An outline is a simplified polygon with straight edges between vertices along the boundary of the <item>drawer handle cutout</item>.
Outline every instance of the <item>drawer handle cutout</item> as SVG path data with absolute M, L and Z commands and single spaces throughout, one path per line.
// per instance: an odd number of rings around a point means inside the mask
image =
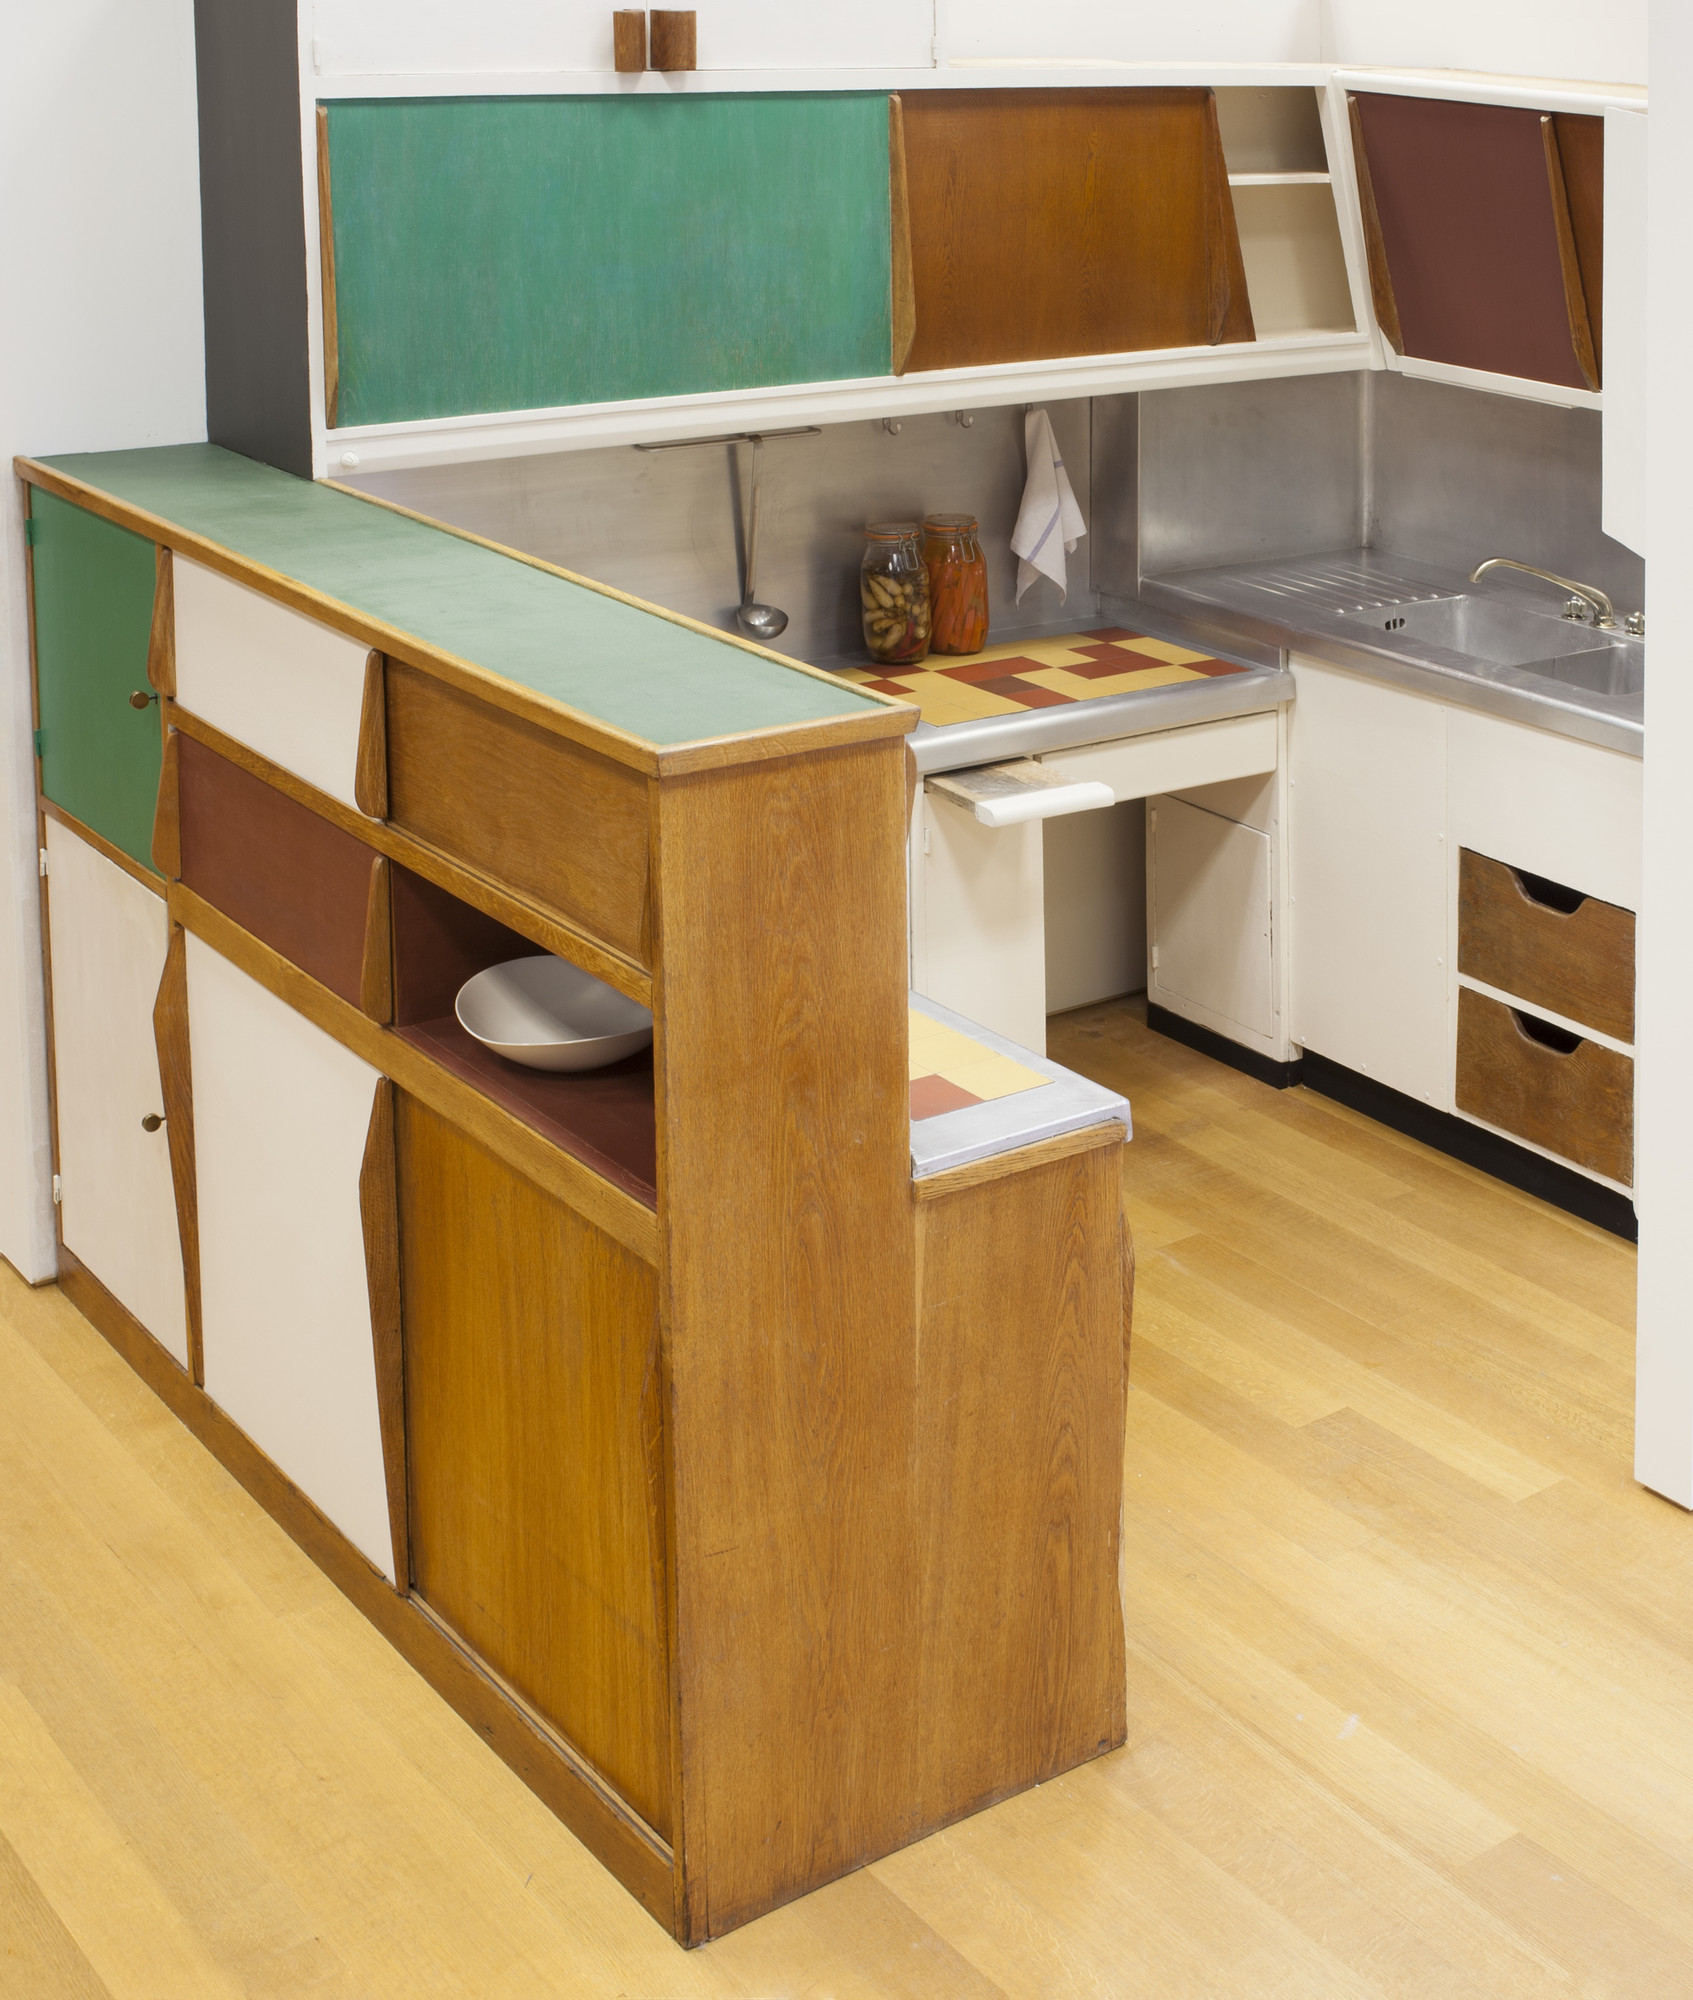
M 1520 890 L 1526 898 L 1535 904 L 1563 915 L 1573 915 L 1589 899 L 1585 893 L 1576 891 L 1549 879 L 1514 867 L 1511 872 Z
M 1511 1012 L 1518 1029 L 1525 1037 L 1555 1053 L 1565 1056 L 1571 1055 L 1582 1046 L 1584 1038 L 1566 1029 L 1513 1008 Z

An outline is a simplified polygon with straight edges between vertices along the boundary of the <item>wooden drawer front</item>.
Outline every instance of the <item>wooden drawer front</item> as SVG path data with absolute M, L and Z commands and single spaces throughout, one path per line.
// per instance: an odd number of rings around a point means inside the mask
M 1457 1109 L 1530 1141 L 1582 1167 L 1627 1186 L 1633 1183 L 1633 1059 L 1587 1040 L 1578 1041 L 1573 1049 L 1551 1045 L 1523 1027 L 1524 1022 L 1559 1044 L 1573 1039 L 1470 988 L 1460 989 L 1456 1075 Z
M 385 679 L 390 822 L 566 918 L 632 959 L 648 962 L 648 798 L 643 776 L 390 659 Z
M 356 806 L 354 779 L 368 648 L 345 635 L 178 555 L 173 562 L 176 695 L 183 708 L 348 806 Z
M 1630 911 L 1519 873 L 1504 863 L 1464 849 L 1460 861 L 1459 970 L 1470 977 L 1628 1043 L 1634 1039 L 1635 915 Z
M 359 1005 L 373 854 L 360 841 L 188 736 L 175 735 L 180 761 L 181 880 L 210 904 L 346 1000 Z

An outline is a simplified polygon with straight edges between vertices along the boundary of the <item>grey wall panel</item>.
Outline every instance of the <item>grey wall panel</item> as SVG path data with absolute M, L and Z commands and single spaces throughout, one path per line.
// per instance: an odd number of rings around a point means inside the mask
M 194 0 L 206 344 L 207 431 L 212 442 L 305 477 L 312 476 L 305 237 L 296 12 L 294 0 Z

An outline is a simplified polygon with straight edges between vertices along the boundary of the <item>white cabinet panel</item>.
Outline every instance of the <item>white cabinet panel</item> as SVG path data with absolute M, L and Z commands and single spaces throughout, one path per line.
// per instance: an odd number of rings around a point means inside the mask
M 173 559 L 177 698 L 184 708 L 347 805 L 356 807 L 354 781 L 368 647 L 179 555 Z
M 1070 782 L 1102 782 L 1111 788 L 1118 802 L 1271 772 L 1278 763 L 1278 716 L 1274 710 L 1045 753 L 1038 761 Z
M 62 1191 L 61 1226 L 65 1245 L 183 1366 L 189 1360 L 183 1274 L 167 1132 L 144 1132 L 142 1118 L 164 1112 L 152 1015 L 166 955 L 169 925 L 164 901 L 76 836 L 50 820 L 46 827 L 57 1124 Z
M 1631 910 L 1640 909 L 1643 764 L 1639 758 L 1455 707 L 1447 711 L 1449 819 L 1453 847 L 1461 846 Z
M 358 1184 L 378 1074 L 190 934 L 187 961 L 199 1199 L 205 1387 L 208 1394 L 391 1580 L 393 1571 Z
M 1146 890 L 1145 815 L 1143 801 L 1133 800 L 1099 811 L 1060 816 L 1043 823 L 1043 877 L 1046 1007 L 1053 1014 L 1142 989 L 1146 983 Z
M 1301 1045 L 1442 1110 L 1451 1109 L 1450 1047 L 1447 1032 L 1448 869 L 1446 844 L 1445 713 L 1437 702 L 1294 660 L 1299 694 L 1289 720 L 1293 1038 Z
M 912 829 L 912 986 L 916 991 L 1040 1054 L 1045 1052 L 1046 991 L 1042 821 L 995 829 L 984 827 L 968 810 L 928 791 L 919 793 Z
M 472 8 L 460 0 L 315 0 L 312 51 L 319 75 L 555 71 L 609 71 L 613 68 L 612 9 L 559 5 L 556 0 L 484 0 Z M 718 0 L 697 14 L 697 59 L 700 70 L 831 67 L 876 69 L 931 66 L 935 0 L 863 0 L 852 8 L 837 9 L 773 4 L 773 0 Z
M 1272 963 L 1272 844 L 1268 834 L 1172 797 L 1161 797 L 1148 804 L 1150 999 L 1226 1032 L 1242 1030 L 1267 1042 L 1275 1033 Z
M 1314 63 L 1323 58 L 1319 0 L 1211 0 L 1204 8 L 1127 6 L 1120 0 L 1063 0 L 1035 9 L 1024 0 L 947 0 L 950 60 L 1113 61 L 1119 62 Z
M 1604 202 L 1602 488 L 1602 532 L 1642 555 L 1646 553 L 1647 363 L 1647 115 L 1611 107 L 1604 111 Z

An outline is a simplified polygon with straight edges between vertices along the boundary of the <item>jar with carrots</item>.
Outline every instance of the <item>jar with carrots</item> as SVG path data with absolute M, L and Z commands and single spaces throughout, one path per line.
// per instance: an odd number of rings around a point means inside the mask
M 986 563 L 977 538 L 977 518 L 966 514 L 932 514 L 924 519 L 922 553 L 928 576 L 930 605 L 930 649 L 936 654 L 967 655 L 981 651 L 988 633 L 988 601 Z

